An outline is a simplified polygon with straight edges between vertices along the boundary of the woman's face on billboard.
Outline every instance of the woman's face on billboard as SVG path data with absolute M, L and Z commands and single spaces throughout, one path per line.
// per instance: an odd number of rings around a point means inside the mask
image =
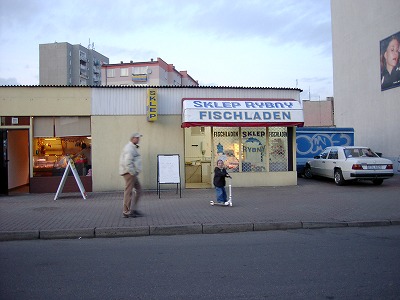
M 389 44 L 384 56 L 386 60 L 386 64 L 392 68 L 396 66 L 398 62 L 399 56 L 399 42 L 397 39 L 393 39 Z

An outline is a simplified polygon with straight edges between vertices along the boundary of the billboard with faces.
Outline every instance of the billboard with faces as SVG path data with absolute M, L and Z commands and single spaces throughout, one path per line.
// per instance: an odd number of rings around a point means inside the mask
M 399 60 L 400 52 L 400 31 L 380 41 L 380 50 L 381 84 L 381 91 L 382 91 L 400 86 L 400 65 Z

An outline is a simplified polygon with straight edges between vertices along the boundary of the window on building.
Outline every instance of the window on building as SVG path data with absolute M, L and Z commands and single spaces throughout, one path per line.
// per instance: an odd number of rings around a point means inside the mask
M 241 131 L 241 135 L 242 139 L 241 141 L 242 159 L 242 172 L 257 172 L 266 171 L 266 127 L 244 127 Z
M 288 133 L 286 127 L 270 127 L 268 135 L 269 139 L 268 146 L 269 144 L 269 171 L 271 172 L 288 171 Z
M 224 161 L 225 166 L 227 167 L 229 172 L 239 172 L 240 150 L 240 143 L 239 128 L 233 127 L 214 127 L 212 135 L 213 139 L 214 151 L 213 150 L 215 162 L 220 159 Z
M 115 69 L 107 69 L 107 76 L 108 78 L 112 78 L 115 77 Z
M 286 127 L 242 127 L 238 128 L 230 127 L 213 127 L 212 137 L 214 158 L 215 162 L 219 159 L 223 160 L 227 168 L 232 172 L 274 172 L 289 171 L 289 166 L 288 132 Z
M 80 61 L 88 62 L 87 61 L 87 54 L 84 52 L 80 50 L 79 49 L 79 53 Z
M 120 69 L 121 75 L 119 76 L 124 77 L 128 77 L 129 75 L 129 68 L 122 68 Z
M 90 117 L 35 117 L 33 120 L 33 142 L 32 149 L 34 154 L 33 159 L 34 163 L 33 170 L 33 177 L 44 176 L 63 176 L 65 169 L 68 162 L 68 157 L 75 155 L 82 150 L 83 142 L 90 150 L 91 140 Z M 84 157 L 80 155 L 73 158 L 78 172 L 81 176 L 87 175 L 88 168 L 91 164 L 91 157 Z
M 133 67 L 132 70 L 132 75 L 147 74 L 148 67 L 147 66 L 145 67 Z
M 191 135 L 194 136 L 204 136 L 205 132 L 205 127 L 191 127 Z
M 147 66 L 145 67 L 133 67 L 132 70 L 132 80 L 134 83 L 141 82 L 147 82 L 147 72 L 148 68 Z

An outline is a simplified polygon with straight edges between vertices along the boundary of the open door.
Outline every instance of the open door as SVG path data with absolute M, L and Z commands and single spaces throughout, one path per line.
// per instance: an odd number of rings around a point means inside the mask
M 0 195 L 10 195 L 29 192 L 29 130 L 27 129 L 0 129 L 0 136 Z
M 7 152 L 8 154 L 7 147 L 7 130 L 4 130 L 0 129 L 0 182 L 0 195 L 8 195 L 8 157 Z
M 193 127 L 184 129 L 185 133 L 185 188 L 209 188 L 212 186 L 211 171 L 211 152 L 212 148 L 211 143 L 211 127 Z

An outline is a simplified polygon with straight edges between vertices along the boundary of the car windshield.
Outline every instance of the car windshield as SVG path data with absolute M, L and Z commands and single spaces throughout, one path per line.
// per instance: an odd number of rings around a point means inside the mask
M 380 157 L 370 149 L 368 148 L 352 148 L 350 149 L 345 149 L 344 151 L 346 158 L 357 157 Z

